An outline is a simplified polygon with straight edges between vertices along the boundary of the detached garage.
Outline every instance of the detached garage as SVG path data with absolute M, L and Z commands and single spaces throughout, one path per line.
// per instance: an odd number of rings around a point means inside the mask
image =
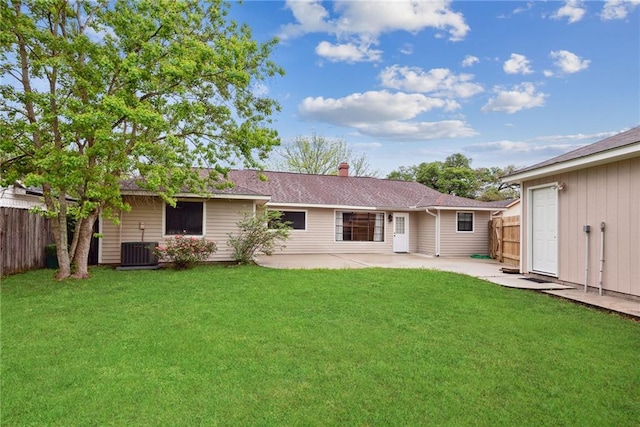
M 635 128 L 530 167 L 519 170 L 503 178 L 504 182 L 519 183 L 522 189 L 521 272 L 545 275 L 562 281 L 601 292 L 640 299 L 640 128 Z

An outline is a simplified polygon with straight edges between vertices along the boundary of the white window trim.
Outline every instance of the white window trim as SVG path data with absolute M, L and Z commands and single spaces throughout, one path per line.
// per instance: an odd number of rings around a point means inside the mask
M 201 238 L 206 236 L 207 210 L 206 205 L 207 205 L 206 201 L 202 200 L 184 199 L 181 198 L 176 200 L 176 202 L 195 202 L 202 203 L 203 207 L 202 234 L 198 235 L 185 234 L 184 236 L 189 237 L 196 237 Z M 175 234 L 166 234 L 166 208 L 168 204 L 163 200 L 162 217 L 162 234 L 163 238 L 170 238 L 175 236 Z
M 366 210 L 355 210 L 335 209 L 333 213 L 333 235 L 334 243 L 343 244 L 341 243 L 350 244 L 384 244 L 387 240 L 386 234 L 388 230 L 387 221 L 387 216 L 389 213 L 384 211 Z M 383 214 L 383 226 L 382 241 L 374 241 L 340 240 L 336 239 L 336 212 L 347 213 L 362 213 Z
M 306 233 L 308 229 L 308 210 L 304 209 L 292 209 L 294 208 L 286 209 L 281 209 L 273 207 L 272 207 L 267 210 L 273 211 L 284 212 L 304 212 L 305 216 L 305 220 L 304 229 L 293 229 L 292 227 L 291 232 L 300 233 Z
M 475 233 L 475 212 L 471 211 L 456 211 L 455 222 L 456 233 L 467 234 L 471 234 Z M 464 214 L 470 213 L 472 216 L 472 230 L 470 231 L 462 231 L 458 229 L 459 222 L 458 217 L 459 213 L 460 215 L 462 213 L 466 213 Z

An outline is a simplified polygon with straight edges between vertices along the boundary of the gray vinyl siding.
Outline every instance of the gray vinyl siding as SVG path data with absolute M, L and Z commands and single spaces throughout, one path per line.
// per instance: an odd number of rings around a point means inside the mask
M 418 241 L 417 252 L 429 255 L 435 255 L 435 217 L 424 212 L 421 212 L 418 218 Z
M 486 254 L 489 252 L 488 241 L 488 222 L 490 218 L 490 211 L 474 211 L 473 220 L 473 232 L 457 232 L 457 215 L 455 210 L 440 210 L 440 256 L 469 256 L 473 254 Z M 470 212 L 465 210 L 459 210 L 462 212 Z
M 99 263 L 104 264 L 113 264 L 120 263 L 120 237 L 119 235 L 120 227 L 110 220 L 103 217 L 101 224 L 101 232 L 103 236 L 100 243 L 99 250 Z
M 423 213 L 419 212 L 410 212 L 409 217 L 409 252 L 414 253 L 418 252 L 419 236 L 420 235 L 419 218 Z
M 116 225 L 107 219 L 103 219 L 103 236 L 101 248 L 102 252 L 100 262 L 104 264 L 115 264 L 120 263 L 120 243 L 125 242 L 143 241 L 152 242 L 165 242 L 168 236 L 164 236 L 163 221 L 164 204 L 161 199 L 153 197 L 134 197 L 124 199 L 131 205 L 130 212 L 122 213 L 120 217 L 120 224 Z M 227 233 L 235 231 L 237 221 L 242 218 L 242 212 L 253 213 L 253 203 L 248 201 L 224 200 L 214 199 L 205 202 L 205 237 L 215 242 L 219 250 L 208 259 L 212 261 L 224 261 L 231 260 L 231 250 L 226 243 L 228 239 Z M 144 236 L 140 228 L 140 221 L 145 223 Z
M 252 214 L 254 210 L 253 202 L 249 201 L 227 200 L 213 200 L 206 203 L 206 238 L 213 241 L 217 244 L 217 252 L 208 259 L 211 261 L 226 261 L 231 260 L 232 250 L 227 244 L 228 237 L 228 233 L 233 233 L 237 228 L 236 223 L 247 213 Z
M 634 158 L 524 182 L 522 193 L 522 271 L 530 271 L 528 264 L 529 188 L 540 185 L 563 182 L 565 186 L 558 194 L 558 279 L 579 285 L 584 285 L 586 240 L 583 225 L 591 225 L 589 260 L 589 286 L 597 286 L 599 281 L 600 241 L 600 223 L 605 222 L 605 244 L 603 280 L 603 290 L 640 297 L 640 190 L 640 158 Z
M 392 253 L 393 232 L 391 224 L 387 221 L 387 217 L 390 212 L 384 212 L 385 217 L 384 242 L 369 242 L 335 241 L 335 209 L 325 208 L 306 208 L 307 230 L 292 230 L 289 238 L 286 243 L 286 248 L 280 253 L 297 254 L 324 253 Z M 353 209 L 343 211 L 358 211 Z

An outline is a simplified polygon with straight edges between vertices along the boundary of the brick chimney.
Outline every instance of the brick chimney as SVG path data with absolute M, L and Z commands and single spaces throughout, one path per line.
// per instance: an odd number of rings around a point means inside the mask
M 348 177 L 349 175 L 349 164 L 345 162 L 341 162 L 338 166 L 338 176 L 343 177 Z

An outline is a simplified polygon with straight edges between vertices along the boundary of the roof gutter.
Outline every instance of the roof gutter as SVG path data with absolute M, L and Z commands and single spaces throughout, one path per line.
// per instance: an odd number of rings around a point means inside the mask
M 462 206 L 430 206 L 425 208 L 428 214 L 430 209 L 434 209 L 438 211 L 441 210 L 454 210 L 458 211 L 462 210 L 485 211 L 505 211 L 508 209 L 505 207 L 484 207 Z
M 247 200 L 270 201 L 272 196 L 262 195 L 254 195 L 232 194 L 217 193 L 204 195 L 193 193 L 177 193 L 172 197 L 179 198 L 187 198 L 210 199 L 224 199 Z M 144 190 L 121 190 L 121 194 L 125 196 L 133 196 L 137 195 L 144 196 L 158 196 L 155 193 Z

